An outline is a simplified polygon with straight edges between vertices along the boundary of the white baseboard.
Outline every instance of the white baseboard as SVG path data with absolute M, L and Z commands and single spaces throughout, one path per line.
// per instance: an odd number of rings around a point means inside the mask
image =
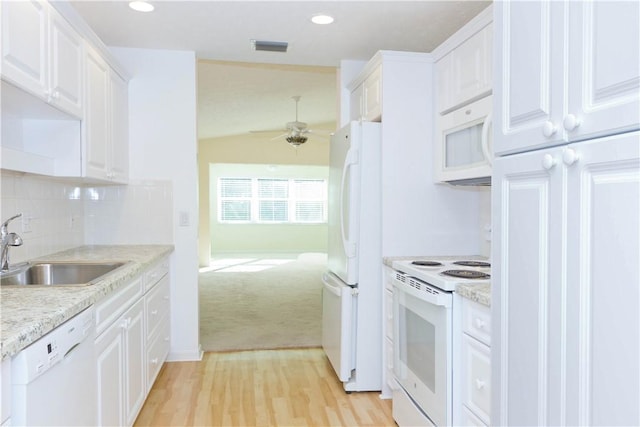
M 203 351 L 200 345 L 196 351 L 176 352 L 173 351 L 169 353 L 166 361 L 170 362 L 193 361 L 201 361 L 203 357 Z

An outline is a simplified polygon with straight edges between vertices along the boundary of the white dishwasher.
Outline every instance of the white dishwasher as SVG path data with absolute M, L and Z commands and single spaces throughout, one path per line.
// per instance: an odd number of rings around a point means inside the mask
M 23 426 L 89 426 L 96 424 L 96 367 L 93 346 L 95 334 L 95 317 L 93 305 L 24 349 L 12 361 L 12 401 L 11 424 Z

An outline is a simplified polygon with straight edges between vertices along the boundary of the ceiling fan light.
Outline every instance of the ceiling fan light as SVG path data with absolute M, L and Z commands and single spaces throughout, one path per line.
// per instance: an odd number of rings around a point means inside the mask
M 286 138 L 286 141 L 290 144 L 297 147 L 298 146 L 305 143 L 306 142 L 308 138 L 306 136 L 300 135 L 291 135 Z

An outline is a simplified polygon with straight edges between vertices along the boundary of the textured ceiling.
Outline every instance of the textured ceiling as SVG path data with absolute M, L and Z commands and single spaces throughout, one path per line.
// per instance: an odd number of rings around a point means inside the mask
M 378 50 L 392 50 L 430 52 L 491 3 L 484 1 L 255 1 L 152 1 L 157 10 L 147 14 L 131 11 L 123 0 L 109 1 L 72 1 L 72 5 L 108 46 L 185 50 L 195 51 L 199 60 L 199 139 L 249 132 L 253 130 L 282 128 L 295 117 L 295 105 L 290 97 L 301 94 L 299 118 L 314 127 L 334 121 L 336 117 L 336 87 L 335 68 L 341 59 L 369 60 Z M 252 51 L 251 39 L 289 42 L 289 50 L 285 53 Z M 333 24 L 326 26 L 313 25 L 308 18 L 320 12 L 331 14 L 336 18 Z

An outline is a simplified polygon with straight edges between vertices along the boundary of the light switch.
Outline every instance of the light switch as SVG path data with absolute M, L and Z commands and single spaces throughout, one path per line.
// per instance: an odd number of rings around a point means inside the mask
M 182 211 L 180 212 L 179 213 L 179 226 L 184 227 L 189 226 L 190 224 L 190 217 L 188 212 Z

